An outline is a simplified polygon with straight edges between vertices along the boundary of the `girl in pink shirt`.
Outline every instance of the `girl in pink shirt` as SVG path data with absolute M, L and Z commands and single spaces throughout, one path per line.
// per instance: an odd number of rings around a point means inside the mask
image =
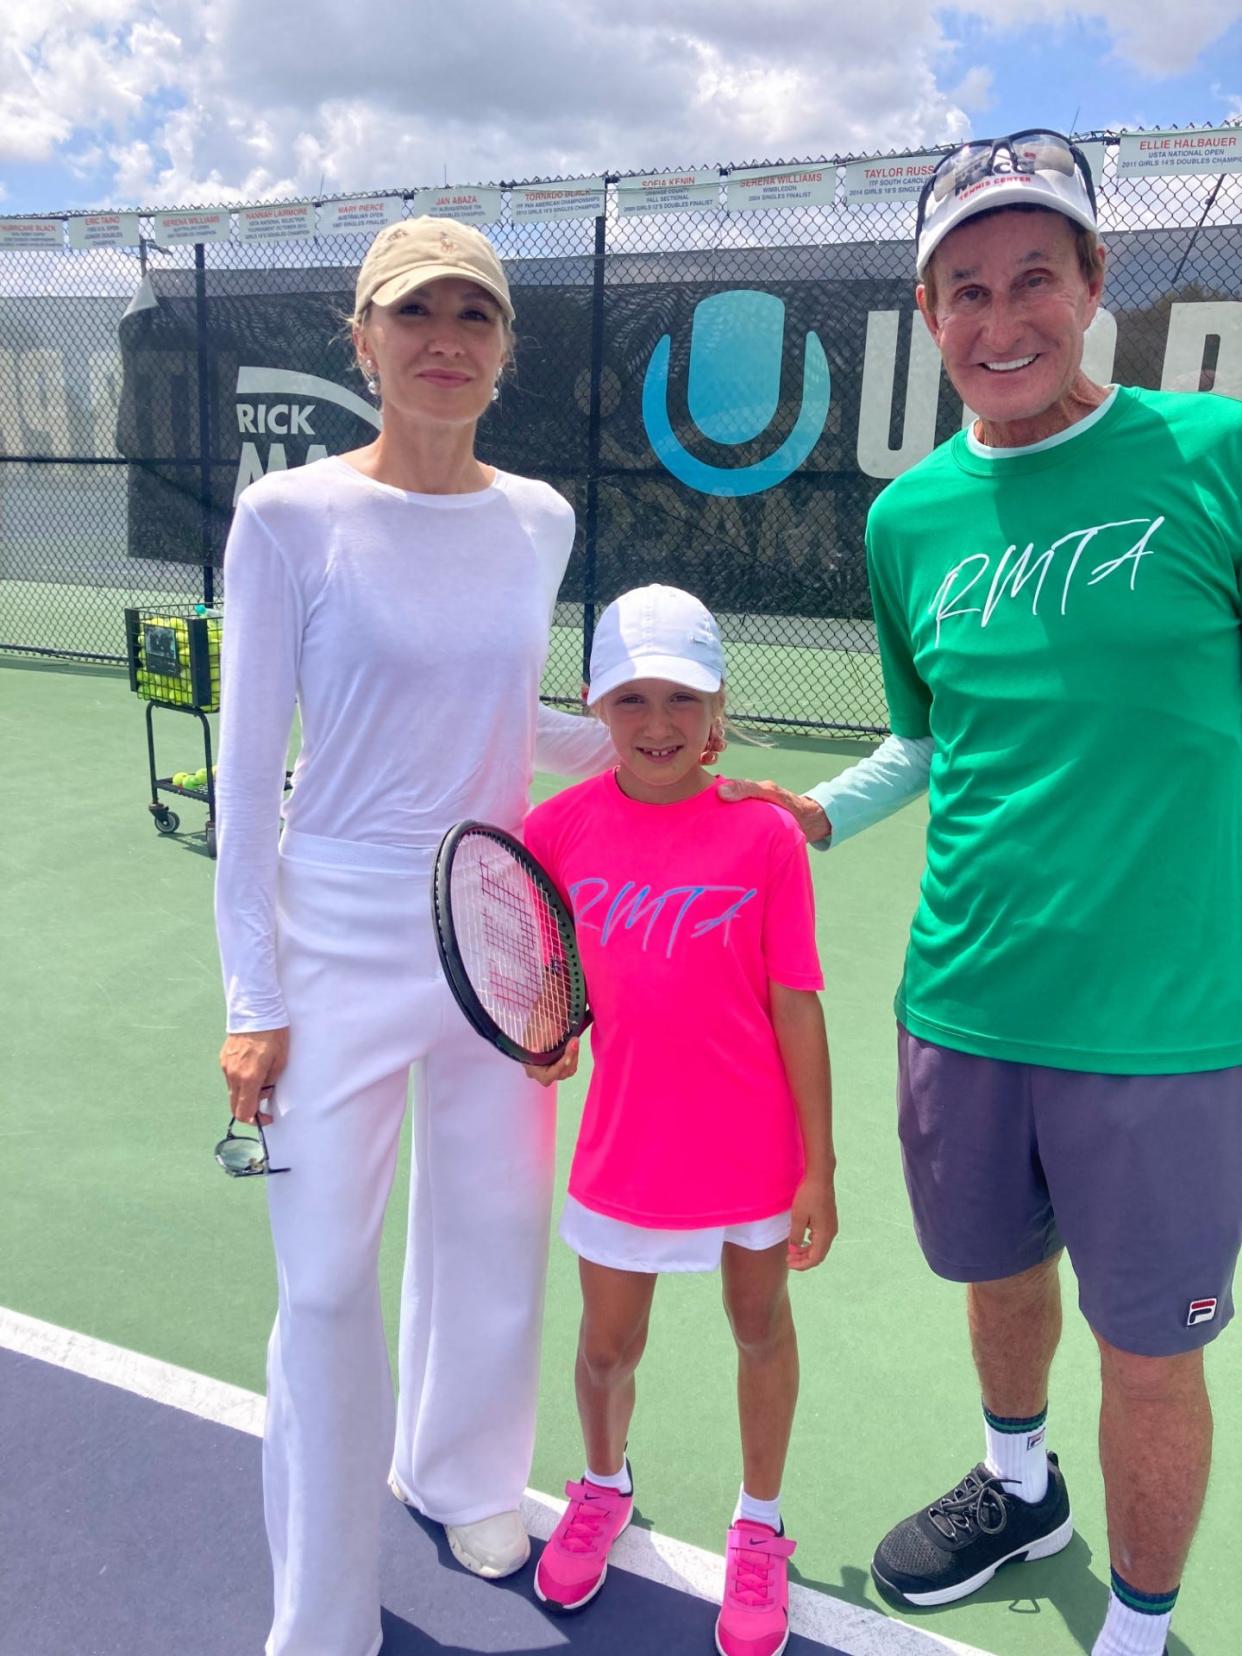
M 794 1549 L 780 1522 L 780 1487 L 798 1386 L 798 1357 L 786 1275 L 821 1263 L 836 1233 L 829 1071 L 809 869 L 803 836 L 790 817 L 767 804 L 741 814 L 718 798 L 718 783 L 700 762 L 723 717 L 723 653 L 715 620 L 696 598 L 671 587 L 651 586 L 624 594 L 602 614 L 593 640 L 589 703 L 610 730 L 619 763 L 614 771 L 557 795 L 527 817 L 525 840 L 572 905 L 594 1013 L 593 1070 L 559 1232 L 580 1257 L 583 1314 L 575 1380 L 588 1464 L 536 1569 L 535 1592 L 554 1611 L 578 1610 L 600 1590 L 611 1546 L 631 1520 L 634 1493 L 625 1448 L 656 1279 L 660 1271 L 720 1270 L 738 1354 L 743 1483 L 727 1544 L 726 1588 L 715 1634 L 722 1656 L 776 1656 L 788 1639 L 787 1559 Z M 556 1066 L 530 1072 L 548 1084 L 575 1073 L 577 1042 Z

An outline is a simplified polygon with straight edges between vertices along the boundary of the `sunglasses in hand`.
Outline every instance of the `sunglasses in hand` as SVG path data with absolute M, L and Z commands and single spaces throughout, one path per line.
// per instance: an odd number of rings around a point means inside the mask
M 289 1171 L 287 1167 L 272 1167 L 261 1120 L 256 1113 L 254 1125 L 258 1134 L 257 1138 L 235 1131 L 239 1124 L 234 1117 L 230 1119 L 225 1138 L 217 1143 L 214 1150 L 215 1160 L 231 1177 L 268 1176 Z M 270 1094 L 273 1089 L 267 1086 L 260 1092 Z

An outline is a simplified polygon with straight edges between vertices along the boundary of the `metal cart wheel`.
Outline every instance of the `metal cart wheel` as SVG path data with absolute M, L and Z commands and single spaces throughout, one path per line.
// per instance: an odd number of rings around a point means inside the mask
M 166 835 L 175 833 L 180 828 L 180 819 L 177 813 L 166 808 L 152 813 L 155 827 L 160 834 Z
M 205 829 L 205 838 L 207 853 L 210 858 L 215 859 L 217 852 L 217 839 L 214 821 L 209 820 Z

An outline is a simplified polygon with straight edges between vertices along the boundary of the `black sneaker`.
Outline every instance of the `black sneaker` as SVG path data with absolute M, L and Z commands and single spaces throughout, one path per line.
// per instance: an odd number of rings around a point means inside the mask
M 990 1580 L 998 1568 L 1011 1561 L 1029 1561 L 1053 1555 L 1067 1545 L 1074 1530 L 1065 1483 L 1055 1455 L 1049 1454 L 1049 1485 L 1043 1500 L 1031 1504 L 1007 1493 L 1001 1481 L 980 1464 L 945 1496 L 895 1526 L 879 1545 L 872 1562 L 872 1575 L 881 1593 L 895 1603 L 924 1607 L 944 1605 L 966 1597 Z

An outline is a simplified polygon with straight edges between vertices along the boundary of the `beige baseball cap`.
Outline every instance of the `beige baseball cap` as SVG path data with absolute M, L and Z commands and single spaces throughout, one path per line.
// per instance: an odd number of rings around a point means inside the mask
M 397 221 L 381 230 L 375 237 L 360 268 L 356 286 L 355 315 L 360 315 L 367 304 L 391 305 L 422 286 L 441 278 L 457 278 L 475 283 L 495 299 L 511 324 L 515 315 L 505 272 L 490 242 L 474 227 L 449 219 L 421 216 Z

